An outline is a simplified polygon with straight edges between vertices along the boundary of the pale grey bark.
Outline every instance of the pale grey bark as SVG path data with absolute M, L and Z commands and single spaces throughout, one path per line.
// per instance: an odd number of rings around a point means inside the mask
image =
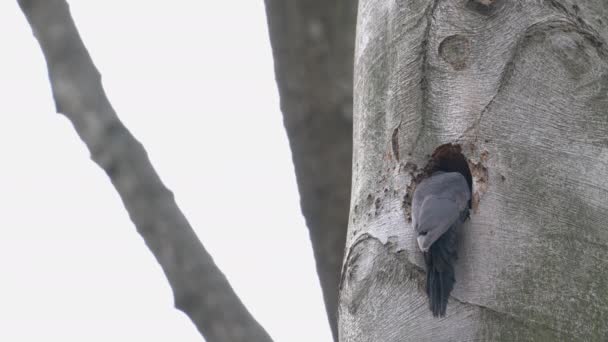
M 301 207 L 309 231 L 319 277 L 330 324 L 335 340 L 337 340 L 336 314 L 337 310 L 339 277 L 344 253 L 350 198 L 352 159 L 352 76 L 355 25 L 357 0 L 265 0 L 266 10 L 284 121 L 291 148 L 301 201 Z
M 197 237 L 183 214 L 177 206 L 171 191 L 164 186 L 151 164 L 143 147 L 131 134 L 120 121 L 106 96 L 102 87 L 100 74 L 94 65 L 78 33 L 65 0 L 18 0 L 19 4 L 30 24 L 45 57 L 57 111 L 65 115 L 73 124 L 75 129 L 90 151 L 92 159 L 106 172 L 120 196 L 135 226 L 163 269 L 173 291 L 176 307 L 187 314 L 208 342 L 237 341 L 271 341 L 270 337 L 248 312 Z
M 608 126 L 608 2 L 602 0 L 588 1 L 425 0 L 413 1 L 360 0 L 355 56 L 354 102 L 354 150 L 352 201 L 340 301 L 340 341 L 608 341 Z M 460 237 L 455 286 L 445 319 L 432 318 L 424 291 L 423 264 L 407 214 L 413 181 L 435 148 L 444 143 L 459 144 L 469 161 L 474 180 L 473 212 Z

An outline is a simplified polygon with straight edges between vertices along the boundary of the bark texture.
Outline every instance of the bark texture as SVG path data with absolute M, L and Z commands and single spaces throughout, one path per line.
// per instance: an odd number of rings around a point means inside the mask
M 352 74 L 357 1 L 347 0 L 322 0 L 302 1 L 266 0 L 266 10 L 284 121 L 290 143 L 301 201 L 301 207 L 309 230 L 317 268 L 332 331 L 337 341 L 336 319 L 339 277 L 344 251 L 349 212 L 352 160 Z
M 360 0 L 355 57 L 354 100 L 354 148 L 352 202 L 340 302 L 340 341 L 606 341 L 608 337 L 608 170 L 608 3 L 604 1 L 541 0 L 537 1 L 474 0 L 441 1 L 437 0 L 402 1 Z M 474 185 L 471 217 L 459 235 L 456 281 L 445 319 L 432 318 L 424 292 L 424 264 L 416 243 L 409 215 L 410 199 L 417 180 L 434 149 L 445 143 L 458 144 L 469 163 Z
M 214 263 L 178 207 L 170 190 L 166 188 L 153 168 L 142 145 L 137 141 L 120 121 L 106 96 L 102 87 L 100 74 L 94 65 L 80 37 L 64 0 L 18 0 L 20 5 L 42 49 L 48 68 L 53 95 L 57 110 L 68 118 L 91 153 L 91 158 L 106 172 L 120 196 L 134 224 L 162 268 L 172 288 L 176 307 L 187 314 L 208 342 L 237 341 L 271 341 L 270 337 L 253 318 L 233 291 L 225 277 Z

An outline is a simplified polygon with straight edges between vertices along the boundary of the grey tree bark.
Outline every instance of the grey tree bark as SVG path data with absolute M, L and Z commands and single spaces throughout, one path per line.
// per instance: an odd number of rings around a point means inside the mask
M 251 315 L 234 292 L 227 280 L 203 246 L 176 203 L 172 192 L 165 187 L 152 165 L 143 147 L 121 122 L 106 96 L 101 83 L 101 76 L 92 61 L 78 33 L 65 0 L 17 0 L 40 45 L 46 61 L 56 109 L 68 118 L 91 153 L 91 157 L 107 174 L 120 196 L 131 219 L 147 245 L 161 266 L 173 291 L 176 307 L 188 316 L 208 342 L 241 341 L 271 342 L 270 337 Z
M 608 94 L 608 2 L 601 0 L 578 1 L 564 0 L 508 1 L 504 0 L 408 1 L 360 0 L 354 66 L 354 147 L 352 200 L 340 294 L 339 328 L 340 341 L 608 341 Z M 424 291 L 424 262 L 417 248 L 408 214 L 412 188 L 434 149 L 447 142 L 460 146 L 473 174 L 473 210 L 459 237 L 456 282 L 444 319 L 432 318 Z
M 308 227 L 329 321 L 335 340 L 337 340 L 337 329 L 338 287 L 346 237 L 350 199 L 352 157 L 352 73 L 357 0 L 265 0 L 266 10 L 284 121 L 291 148 L 301 201 L 301 207 Z

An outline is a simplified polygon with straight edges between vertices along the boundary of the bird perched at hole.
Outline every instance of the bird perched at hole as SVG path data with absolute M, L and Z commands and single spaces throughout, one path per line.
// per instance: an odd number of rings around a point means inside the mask
M 445 315 L 449 296 L 455 283 L 455 276 L 453 263 L 457 257 L 456 248 L 456 232 L 469 216 L 469 202 L 471 198 L 471 191 L 466 179 L 461 173 L 437 171 L 417 185 L 412 199 L 412 223 L 417 235 L 418 246 L 423 253 L 427 269 L 426 289 L 432 314 L 436 317 Z

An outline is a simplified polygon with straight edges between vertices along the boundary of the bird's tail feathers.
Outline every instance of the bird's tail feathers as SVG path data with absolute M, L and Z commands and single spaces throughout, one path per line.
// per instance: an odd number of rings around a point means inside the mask
M 457 257 L 456 248 L 456 230 L 453 226 L 435 242 L 425 254 L 425 258 L 427 269 L 427 274 L 426 291 L 429 298 L 430 308 L 434 317 L 445 316 L 449 296 L 454 286 L 455 280 L 455 274 L 453 264 Z

